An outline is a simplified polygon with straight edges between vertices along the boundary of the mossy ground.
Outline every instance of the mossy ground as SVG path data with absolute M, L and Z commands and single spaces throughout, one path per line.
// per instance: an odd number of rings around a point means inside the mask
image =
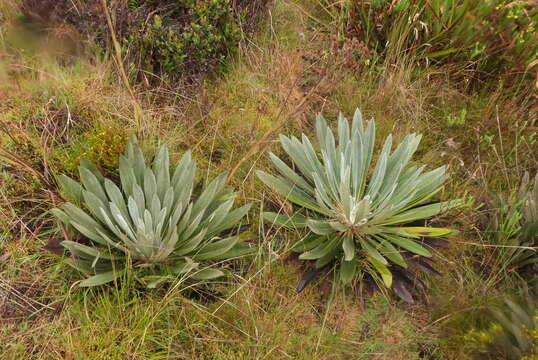
M 18 24 L 6 22 L 0 27 L 0 106 L 2 165 L 0 176 L 0 358 L 5 359 L 394 359 L 464 359 L 470 353 L 463 340 L 466 332 L 479 324 L 483 308 L 514 288 L 513 281 L 503 274 L 484 275 L 483 268 L 488 266 L 488 236 L 483 231 L 484 200 L 487 192 L 507 192 L 516 187 L 523 171 L 537 171 L 535 95 L 518 92 L 507 97 L 503 88 L 490 83 L 487 91 L 468 93 L 437 72 L 403 67 L 368 66 L 349 58 L 349 54 L 336 47 L 319 23 L 324 17 L 316 5 L 302 0 L 277 1 L 270 6 L 268 19 L 252 40 L 245 41 L 226 75 L 203 84 L 195 96 L 185 96 L 181 90 L 134 88 L 144 113 L 138 126 L 129 93 L 116 77 L 113 61 L 96 57 L 74 56 L 22 41 Z M 442 219 L 460 231 L 451 248 L 435 255 L 443 277 L 425 280 L 431 288 L 411 307 L 380 292 L 359 301 L 356 289 L 343 288 L 324 277 L 298 295 L 294 290 L 301 273 L 301 264 L 289 258 L 293 234 L 283 234 L 258 221 L 262 207 L 285 202 L 264 191 L 253 170 L 268 168 L 266 150 L 279 151 L 275 143 L 278 132 L 312 134 L 312 121 L 319 110 L 333 121 L 339 109 L 350 116 L 356 107 L 377 120 L 379 139 L 392 132 L 397 139 L 411 131 L 425 134 L 416 158 L 431 166 L 449 164 L 452 177 L 440 197 L 466 199 L 468 206 Z M 117 154 L 128 134 L 139 133 L 148 152 L 158 142 L 168 143 L 175 161 L 189 147 L 199 163 L 201 182 L 223 171 L 235 170 L 230 182 L 240 193 L 242 202 L 256 202 L 248 220 L 253 224 L 248 238 L 261 247 L 251 266 L 234 278 L 214 286 L 210 293 L 194 294 L 182 285 L 150 292 L 124 286 L 87 290 L 71 286 L 80 276 L 60 262 L 61 258 L 42 249 L 53 238 L 62 238 L 47 210 L 59 200 L 54 194 L 54 174 L 74 172 L 79 157 L 85 154 L 113 174 Z M 6 6 L 6 18 L 15 14 Z

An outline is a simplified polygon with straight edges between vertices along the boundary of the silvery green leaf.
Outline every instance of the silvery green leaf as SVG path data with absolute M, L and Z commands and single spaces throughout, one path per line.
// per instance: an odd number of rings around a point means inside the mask
M 144 156 L 140 147 L 136 145 L 133 149 L 133 153 L 130 159 L 131 165 L 133 169 L 136 181 L 141 187 L 144 183 L 144 180 L 146 168 L 146 164 Z
M 427 257 L 431 257 L 431 253 L 415 241 L 401 236 L 384 233 L 382 236 L 389 241 L 398 246 L 415 254 Z
M 192 254 L 192 258 L 197 261 L 209 260 L 222 255 L 230 250 L 239 242 L 239 238 L 235 236 L 220 240 L 211 242 L 202 247 L 194 253 Z
M 158 194 L 157 193 L 157 186 L 155 176 L 153 172 L 152 172 L 150 168 L 146 168 L 146 169 L 144 173 L 144 181 L 143 185 L 144 194 L 146 202 L 146 206 L 147 208 L 151 208 L 151 201 L 153 200 L 153 196 Z
M 324 237 L 325 241 L 324 241 L 319 245 L 311 250 L 304 252 L 298 257 L 303 260 L 315 260 L 320 258 L 331 253 L 341 243 L 342 239 L 340 236 L 335 236 L 331 237 Z
M 209 280 L 224 276 L 224 272 L 220 270 L 212 268 L 207 268 L 194 272 L 191 276 L 191 278 L 195 280 Z
M 169 157 L 168 150 L 166 145 L 162 145 L 153 160 L 152 169 L 155 175 L 157 187 L 157 193 L 161 201 L 164 201 L 164 197 L 166 192 L 170 186 Z
M 314 179 L 315 187 L 314 194 L 319 206 L 323 209 L 328 213 L 332 210 L 329 208 L 334 206 L 334 202 L 340 200 L 335 197 L 331 198 L 331 194 L 328 192 L 329 187 L 324 185 L 323 181 L 317 173 L 312 173 L 312 178 Z
M 408 223 L 415 220 L 420 219 L 426 219 L 437 215 L 442 212 L 450 210 L 450 209 L 461 205 L 461 201 L 457 200 L 452 200 L 454 201 L 441 202 L 417 207 L 404 211 L 388 219 L 379 225 L 391 225 L 404 223 Z
M 336 168 L 337 166 L 334 160 L 329 156 L 325 150 L 322 150 L 321 153 L 324 165 L 326 170 L 325 174 L 312 173 L 310 178 L 314 179 L 314 174 L 317 175 L 318 183 L 325 188 L 325 191 L 329 194 L 331 198 L 335 200 L 339 199 L 338 188 L 339 180 L 337 174 Z
M 142 187 L 137 184 L 134 184 L 132 191 L 132 196 L 135 201 L 137 208 L 141 211 L 146 208 L 146 201 L 144 193 Z
M 150 206 L 148 207 L 154 219 L 158 219 L 156 218 L 160 215 L 161 209 L 161 203 L 159 197 L 157 193 L 154 193 L 151 200 Z
M 126 197 L 132 196 L 133 192 L 133 187 L 137 182 L 135 174 L 133 169 L 130 165 L 128 159 L 123 156 L 120 156 L 119 161 L 119 168 L 120 178 L 122 189 Z
M 407 268 L 407 264 L 401 254 L 400 250 L 396 249 L 388 240 L 378 238 L 380 245 L 380 251 L 383 256 L 388 259 L 392 262 L 404 268 Z
M 91 171 L 84 167 L 80 167 L 79 170 L 82 183 L 87 191 L 91 192 L 100 199 L 104 203 L 108 202 L 108 199 L 102 186 L 102 184 L 96 176 Z
M 292 251 L 296 252 L 300 252 L 300 253 L 311 250 L 315 248 L 325 241 L 328 241 L 326 237 L 313 234 L 309 234 L 302 239 L 295 243 L 292 247 Z
M 176 230 L 174 230 L 169 237 L 165 238 L 159 245 L 158 256 L 155 260 L 158 262 L 163 261 L 169 257 L 175 249 L 175 247 L 177 243 L 179 238 Z
M 379 190 L 382 186 L 385 175 L 390 148 L 392 143 L 390 134 L 386 141 L 369 183 L 366 193 L 372 199 L 376 198 Z
M 118 208 L 114 203 L 110 203 L 110 212 L 115 222 L 123 232 L 129 236 L 134 242 L 136 238 L 134 234 L 130 224 L 127 219 L 125 219 Z
M 230 211 L 233 205 L 234 201 L 235 200 L 231 199 L 223 202 L 213 211 L 209 214 L 207 218 L 204 222 L 204 226 L 208 227 L 208 233 L 212 233 L 221 226 L 222 223 Z
M 309 163 L 309 167 L 311 171 L 319 172 L 323 172 L 323 167 L 319 160 L 318 156 L 315 151 L 309 139 L 306 135 L 302 134 L 302 145 L 303 153 L 306 158 L 308 163 Z
M 300 176 L 280 159 L 272 153 L 269 153 L 271 160 L 277 169 L 278 169 L 282 176 L 292 183 L 311 195 L 312 195 L 314 190 L 311 185 L 310 185 Z
M 274 189 L 274 190 L 287 197 L 288 200 L 306 208 L 319 212 L 319 213 L 329 215 L 327 212 L 317 205 L 315 199 L 311 198 L 308 194 L 281 179 L 268 174 L 261 171 L 257 171 L 258 177 L 267 185 Z
M 179 220 L 183 214 L 183 210 L 182 206 L 178 203 L 177 205 L 176 203 L 176 208 L 172 211 L 168 220 L 167 227 L 168 230 L 175 228 L 177 232 L 177 227 Z
M 342 146 L 343 144 L 347 144 L 350 140 L 349 131 L 349 122 L 345 118 L 342 112 L 340 112 L 338 116 L 338 127 L 339 145 Z
M 144 215 L 143 215 L 146 232 L 148 232 L 153 231 L 154 227 L 153 218 L 150 212 L 146 209 L 145 211 L 144 209 Z
M 178 243 L 178 247 L 176 253 L 180 256 L 184 256 L 194 251 L 203 241 L 206 235 L 206 229 L 202 229 L 200 232 L 190 238 L 186 239 L 180 236 L 180 242 Z
M 315 263 L 315 268 L 319 269 L 336 261 L 341 258 L 342 254 L 342 250 L 340 246 L 335 246 L 323 256 L 317 259 Z
M 133 197 L 131 195 L 128 200 L 128 208 L 130 216 L 131 219 L 134 226 L 138 228 L 139 227 L 143 226 L 143 221 L 142 216 L 141 209 L 139 209 L 137 204 Z
M 252 205 L 253 204 L 247 204 L 240 207 L 229 212 L 218 228 L 213 229 L 212 233 L 207 235 L 216 235 L 237 225 L 240 221 L 248 212 Z
M 214 256 L 211 260 L 216 261 L 231 259 L 234 259 L 242 257 L 246 255 L 251 255 L 255 253 L 257 249 L 254 245 L 242 242 L 238 242 L 229 250 L 219 255 Z
M 83 191 L 83 195 L 84 203 L 92 215 L 98 219 L 103 223 L 106 223 L 104 216 L 110 217 L 107 207 L 94 193 L 84 190 Z M 102 208 L 105 211 L 101 211 Z
M 196 268 L 199 264 L 192 261 L 178 260 L 180 261 L 177 261 L 173 264 L 167 267 L 170 271 L 177 275 L 182 275 L 187 273 Z
M 184 222 L 185 218 L 181 220 L 178 226 L 178 232 L 181 238 L 188 238 L 200 228 L 202 228 L 199 226 L 206 215 L 202 212 L 200 212 L 197 216 L 192 215 L 189 222 Z M 207 228 L 205 228 L 204 231 L 207 231 Z
M 327 146 L 326 142 L 327 136 L 327 132 L 328 128 L 326 123 L 325 120 L 321 114 L 316 115 L 316 123 L 315 125 L 317 138 L 320 145 L 321 149 L 325 149 Z
M 118 270 L 114 271 L 111 271 L 98 274 L 84 280 L 77 285 L 80 287 L 90 287 L 102 285 L 113 281 L 118 278 L 124 274 L 124 270 Z
M 106 245 L 110 247 L 111 248 L 115 248 L 120 250 L 124 252 L 128 252 L 127 251 L 126 247 L 122 244 L 129 241 L 126 241 L 126 236 L 124 236 L 117 241 L 113 240 L 110 236 L 99 230 L 95 231 L 106 241 Z
M 308 219 L 307 222 L 308 227 L 315 233 L 319 235 L 327 235 L 331 234 L 335 232 L 335 230 L 328 222 L 315 220 L 311 219 Z
M 344 253 L 344 258 L 346 262 L 350 262 L 355 256 L 355 244 L 353 238 L 353 236 L 345 236 L 342 245 Z
M 57 179 L 64 197 L 66 200 L 71 201 L 77 204 L 77 205 L 81 204 L 82 200 L 82 195 L 83 187 L 77 182 L 69 177 L 64 175 L 59 175 Z
M 79 169 L 79 171 L 81 167 L 86 169 L 90 171 L 96 178 L 100 183 L 101 182 L 105 179 L 101 173 L 97 168 L 94 163 L 84 158 L 80 158 L 80 164 Z
M 335 230 L 339 232 L 346 232 L 348 229 L 349 231 L 349 226 L 347 226 L 337 221 L 328 221 L 328 224 Z
M 190 151 L 187 151 L 182 157 L 172 177 L 171 186 L 175 189 L 186 184 L 190 183 L 189 179 L 193 178 L 192 174 L 194 171 L 194 164 L 192 160 L 192 156 Z
M 192 210 L 193 204 L 191 203 L 190 202 L 187 208 L 182 214 L 181 219 L 178 224 L 177 226 L 177 230 L 180 237 L 181 239 L 183 233 L 189 224 L 191 228 L 194 228 L 192 218 Z
M 156 235 L 160 238 L 163 231 L 164 226 L 167 219 L 165 217 L 166 212 L 167 214 L 167 209 L 163 208 L 160 212 L 155 218 L 155 231 Z M 177 227 L 176 230 L 177 232 Z
M 388 264 L 387 260 L 381 255 L 377 249 L 378 243 L 375 241 L 368 238 L 364 238 L 360 237 L 358 239 L 361 246 L 365 251 L 368 256 L 376 260 L 380 263 L 384 265 Z
M 180 204 L 173 204 L 174 200 L 174 192 L 172 187 L 169 187 L 167 191 L 165 193 L 164 198 L 162 204 L 162 208 L 166 208 L 168 210 L 167 211 L 164 216 L 166 222 L 174 209 L 174 205 L 177 206 Z
M 311 167 L 308 162 L 303 150 L 302 145 L 296 138 L 290 139 L 285 136 L 281 135 L 280 137 L 280 141 L 284 149 L 288 155 L 299 169 L 304 176 L 309 177 L 312 171 Z
M 351 130 L 352 134 L 354 134 L 357 132 L 363 133 L 364 131 L 364 127 L 363 122 L 362 115 L 361 111 L 357 108 L 356 108 L 354 113 Z
M 93 231 L 90 229 L 98 229 L 102 231 L 105 231 L 103 227 L 89 215 L 79 208 L 69 203 L 67 203 L 62 206 L 64 211 L 70 218 L 70 222 L 74 227 L 76 223 L 79 228 L 84 228 L 84 235 L 93 240 L 99 243 L 103 243 L 103 240 Z
M 60 209 L 56 208 L 54 208 L 50 210 L 50 214 L 51 213 L 56 217 L 66 226 L 70 224 L 70 217 L 65 212 Z
M 342 263 L 340 267 L 340 278 L 342 282 L 342 283 L 347 284 L 351 282 L 357 273 L 358 263 L 356 259 L 352 259 L 350 260 L 346 260 L 342 261 Z
M 98 258 L 110 260 L 118 260 L 122 258 L 117 257 L 110 253 L 109 249 L 100 249 L 93 247 L 87 246 L 83 244 L 71 241 L 64 240 L 61 244 L 64 247 L 70 250 L 71 253 L 77 256 L 88 258 Z
M 392 284 L 392 274 L 386 265 L 374 258 L 370 257 L 368 259 L 375 269 L 381 276 L 384 283 L 387 288 L 390 288 Z
M 127 218 L 128 216 L 128 212 L 125 200 L 120 189 L 109 179 L 104 179 L 104 185 L 106 193 L 111 202 L 113 202 L 120 210 L 123 216 Z
M 193 209 L 193 215 L 196 216 L 204 212 L 211 203 L 216 197 L 217 195 L 222 189 L 226 180 L 226 174 L 221 174 L 213 180 L 202 193 L 194 204 Z

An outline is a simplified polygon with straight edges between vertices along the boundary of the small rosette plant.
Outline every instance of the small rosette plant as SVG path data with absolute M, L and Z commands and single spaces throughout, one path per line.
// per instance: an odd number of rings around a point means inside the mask
M 156 154 L 151 164 L 147 163 L 137 141 L 133 136 L 119 162 L 119 176 L 121 188 L 113 181 L 104 177 L 91 162 L 82 159 L 79 169 L 81 184 L 62 174 L 58 180 L 67 203 L 51 212 L 63 222 L 71 240 L 66 240 L 61 243 L 72 255 L 66 262 L 89 277 L 79 284 L 85 286 L 96 286 L 112 281 L 129 270 L 135 270 L 136 277 L 149 287 L 153 287 L 162 282 L 177 279 L 210 280 L 224 275 L 224 271 L 218 268 L 218 264 L 225 260 L 245 255 L 253 250 L 251 246 L 241 241 L 237 233 L 242 227 L 239 223 L 249 210 L 250 204 L 232 210 L 235 194 L 224 188 L 226 175 L 222 174 L 212 181 L 197 198 L 193 199 L 196 165 L 189 151 L 185 154 L 171 176 L 167 146 L 163 145 Z M 81 241 L 72 241 L 78 237 Z
M 351 127 L 341 113 L 338 120 L 338 140 L 322 116 L 317 116 L 316 129 L 319 151 L 316 151 L 309 138 L 303 134 L 301 139 L 280 135 L 280 142 L 291 163 L 287 163 L 271 153 L 270 157 L 279 174 L 273 175 L 258 170 L 258 177 L 270 188 L 298 207 L 298 211 L 292 215 L 272 212 L 263 213 L 264 221 L 291 229 L 307 229 L 310 233 L 294 245 L 294 250 L 301 253 L 299 259 L 314 260 L 318 269 L 334 263 L 338 264 L 339 276 L 344 283 L 349 283 L 361 272 L 366 271 L 389 287 L 396 285 L 400 296 L 408 301 L 412 301 L 406 288 L 402 290 L 400 284 L 393 284 L 393 272 L 402 273 L 408 266 L 408 258 L 427 258 L 417 266 L 435 273 L 428 258 L 432 255 L 424 239 L 432 239 L 431 244 L 446 242 L 438 238 L 448 236 L 452 231 L 446 228 L 417 226 L 420 220 L 428 219 L 458 205 L 459 201 L 440 202 L 431 200 L 441 188 L 447 177 L 445 165 L 429 172 L 422 166 L 416 166 L 409 163 L 419 144 L 421 136 L 413 134 L 406 136 L 392 153 L 392 135 L 388 136 L 380 153 L 375 168 L 370 171 L 374 150 L 375 124 L 373 120 L 364 124 L 360 113 L 357 109 Z

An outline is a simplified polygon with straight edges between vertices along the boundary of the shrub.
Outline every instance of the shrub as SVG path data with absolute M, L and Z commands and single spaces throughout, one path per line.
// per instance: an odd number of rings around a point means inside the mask
M 181 276 L 199 280 L 208 280 L 221 276 L 225 273 L 211 265 L 216 262 L 250 253 L 252 247 L 240 241 L 235 227 L 247 212 L 250 204 L 231 211 L 234 201 L 234 194 L 224 188 L 225 174 L 221 175 L 211 182 L 194 202 L 192 198 L 196 165 L 189 152 L 184 155 L 171 177 L 170 175 L 168 151 L 166 146 L 160 147 L 151 164 L 147 164 L 140 148 L 134 138 L 128 144 L 124 155 L 120 157 L 119 170 L 122 190 L 112 181 L 103 177 L 92 163 L 82 158 L 79 169 L 81 184 L 64 175 L 59 177 L 59 182 L 66 198 L 71 201 L 52 211 L 65 225 L 72 240 L 66 240 L 61 243 L 72 255 L 67 263 L 90 277 L 81 282 L 80 286 L 96 286 L 112 281 L 128 270 L 135 270 L 136 277 L 150 287 Z M 84 242 L 73 241 L 76 234 L 81 235 Z
M 186 0 L 184 1 L 168 1 L 173 9 L 171 14 L 154 15 L 148 25 L 135 25 L 124 41 L 124 46 L 140 66 L 147 71 L 172 75 L 186 71 L 197 72 L 224 65 L 227 57 L 234 53 L 240 38 L 239 26 L 229 0 L 201 1 Z M 130 11 L 147 13 L 146 5 L 141 5 L 152 1 L 139 1 L 139 5 Z
M 129 1 L 108 1 L 109 10 L 114 20 L 114 29 L 123 47 L 124 55 L 133 75 L 152 73 L 159 77 L 174 78 L 208 72 L 219 68 L 226 64 L 226 60 L 236 51 L 242 36 L 243 23 L 250 25 L 258 20 L 267 0 L 243 1 L 221 0 L 131 0 Z M 41 22 L 52 23 L 62 22 L 70 24 L 102 46 L 108 46 L 110 37 L 105 16 L 99 1 L 43 0 L 23 0 L 23 10 L 26 15 Z
M 338 121 L 338 143 L 322 116 L 317 116 L 316 131 L 321 153 L 317 154 L 308 137 L 303 134 L 302 141 L 294 137 L 280 136 L 280 141 L 291 162 L 291 167 L 272 153 L 270 157 L 279 174 L 275 176 L 258 170 L 258 176 L 265 184 L 298 207 L 298 212 L 291 216 L 270 212 L 263 213 L 264 220 L 289 228 L 310 230 L 310 234 L 294 245 L 294 250 L 301 253 L 299 258 L 305 260 L 315 260 L 318 269 L 337 262 L 341 281 L 347 284 L 365 271 L 376 278 L 381 278 L 386 286 L 391 287 L 403 300 L 412 301 L 404 280 L 398 276 L 395 282 L 393 275 L 405 273 L 409 262 L 413 262 L 419 268 L 434 272 L 427 258 L 431 256 L 428 246 L 437 243 L 437 237 L 447 236 L 453 231 L 445 228 L 417 226 L 416 221 L 430 218 L 458 205 L 459 201 L 438 202 L 430 200 L 440 189 L 447 176 L 445 166 L 427 172 L 421 167 L 408 164 L 418 145 L 422 136 L 413 134 L 407 136 L 391 155 L 392 135 L 387 137 L 374 170 L 369 176 L 374 147 L 375 124 L 373 120 L 364 125 L 359 111 L 357 109 L 350 129 L 348 121 L 340 114 Z

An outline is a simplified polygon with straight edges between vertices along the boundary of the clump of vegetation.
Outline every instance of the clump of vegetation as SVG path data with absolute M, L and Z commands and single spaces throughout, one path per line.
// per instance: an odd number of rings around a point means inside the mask
M 516 272 L 526 276 L 535 277 L 538 255 L 537 251 L 538 241 L 538 175 L 534 178 L 534 186 L 529 186 L 529 174 L 525 173 L 518 192 L 512 194 L 506 199 L 499 195 L 495 203 L 496 207 L 490 219 L 491 221 L 488 232 L 491 236 L 492 241 L 496 246 L 493 250 L 492 262 L 490 271 L 497 273 L 502 272 Z
M 316 131 L 321 156 L 316 152 L 307 136 L 303 134 L 302 141 L 294 137 L 280 136 L 280 142 L 292 162 L 291 167 L 272 153 L 270 158 L 280 174 L 276 176 L 259 171 L 258 176 L 268 186 L 299 207 L 299 211 L 292 215 L 270 212 L 263 213 L 264 220 L 292 229 L 309 229 L 311 233 L 293 247 L 300 254 L 299 259 L 316 261 L 316 268 L 320 269 L 334 263 L 338 264 L 340 281 L 349 283 L 366 272 L 375 278 L 381 278 L 386 287 L 391 287 L 404 300 L 413 302 L 408 289 L 410 276 L 396 276 L 407 272 L 408 263 L 416 264 L 419 269 L 435 272 L 427 259 L 433 254 L 426 248 L 439 242 L 437 238 L 449 235 L 453 230 L 440 227 L 417 226 L 417 221 L 430 218 L 459 205 L 459 200 L 443 202 L 432 200 L 447 178 L 445 166 L 425 172 L 423 167 L 408 164 L 420 143 L 421 136 L 413 134 L 406 136 L 391 155 L 392 135 L 387 137 L 374 170 L 369 177 L 374 148 L 375 124 L 373 120 L 364 125 L 361 114 L 357 109 L 350 129 L 348 122 L 341 113 L 338 120 L 338 140 L 321 115 L 317 116 Z
M 229 0 L 168 0 L 164 1 L 146 0 L 111 2 L 108 6 L 114 18 L 114 30 L 118 36 L 131 72 L 135 76 L 151 74 L 155 76 L 176 79 L 187 74 L 203 73 L 223 67 L 230 55 L 234 54 L 242 37 L 241 26 L 244 20 L 251 21 L 259 17 L 254 12 L 260 11 L 259 7 L 241 2 L 233 3 Z M 46 1 L 38 4 L 33 0 L 24 0 L 24 8 L 27 15 L 42 21 L 55 22 L 67 22 L 83 33 L 96 39 L 99 44 L 106 46 L 109 42 L 109 33 L 105 15 L 99 2 Z M 263 8 L 266 0 L 254 1 Z M 145 76 L 146 79 L 152 80 L 152 76 Z
M 207 280 L 222 276 L 224 272 L 210 264 L 246 254 L 252 250 L 250 246 L 240 241 L 236 226 L 248 211 L 250 204 L 231 211 L 235 195 L 224 187 L 225 173 L 213 180 L 195 201 L 191 200 L 194 186 L 196 165 L 189 152 L 185 154 L 171 177 L 167 146 L 161 147 L 150 165 L 146 163 L 142 151 L 133 137 L 120 160 L 119 169 L 121 189 L 112 181 L 104 177 L 89 160 L 81 159 L 80 174 L 81 184 L 64 175 L 58 177 L 65 197 L 71 201 L 52 211 L 65 225 L 70 238 L 61 243 L 73 256 L 66 262 L 89 277 L 81 282 L 79 286 L 96 286 L 112 281 L 131 269 L 135 270 L 137 278 L 149 287 L 181 277 L 199 280 Z M 75 241 L 75 234 L 82 235 L 83 241 Z
M 142 69 L 155 73 L 165 73 L 173 76 L 182 72 L 188 71 L 197 72 L 224 65 L 227 57 L 235 52 L 240 38 L 240 29 L 229 0 L 220 0 L 216 1 L 191 1 L 173 2 L 174 7 L 172 14 L 154 15 L 149 24 L 133 28 L 124 41 L 124 47 L 135 61 Z M 142 4 L 141 4 L 131 11 L 148 12 Z M 181 19 L 184 24 L 177 23 Z
M 471 329 L 466 336 L 466 340 L 477 348 L 477 354 L 475 358 L 480 359 L 497 359 L 501 358 L 509 360 L 533 360 L 538 358 L 538 309 L 535 296 L 537 294 L 527 290 L 522 297 L 518 299 L 512 298 L 507 298 L 501 306 L 494 307 L 490 311 L 491 320 L 488 326 L 485 330 Z
M 76 145 L 69 144 L 70 147 L 62 146 L 55 150 L 54 159 L 61 164 L 62 170 L 75 173 L 78 167 L 81 158 L 85 158 L 95 164 L 105 173 L 112 173 L 117 170 L 118 165 L 119 155 L 124 152 L 126 145 L 126 134 L 121 128 L 117 127 L 108 126 L 85 132 L 77 141 L 73 141 Z
M 522 203 L 521 207 L 522 217 L 522 231 L 524 238 L 530 241 L 536 247 L 538 240 L 538 172 L 535 176 L 534 181 L 532 186 L 529 186 L 529 173 L 526 172 L 522 180 L 519 192 L 519 198 Z M 538 262 L 538 257 L 534 260 Z
M 378 55 L 396 60 L 407 54 L 411 58 L 427 63 L 456 64 L 455 73 L 469 77 L 481 77 L 485 74 L 497 75 L 499 71 L 510 72 L 524 72 L 529 65 L 535 65 L 538 57 L 538 33 L 536 29 L 538 21 L 538 10 L 532 1 L 509 2 L 504 0 L 482 1 L 469 1 L 440 0 L 423 2 L 405 0 L 391 1 L 381 0 L 365 2 L 347 2 L 335 7 L 334 18 L 338 20 L 341 37 L 355 37 L 362 40 L 368 48 Z

